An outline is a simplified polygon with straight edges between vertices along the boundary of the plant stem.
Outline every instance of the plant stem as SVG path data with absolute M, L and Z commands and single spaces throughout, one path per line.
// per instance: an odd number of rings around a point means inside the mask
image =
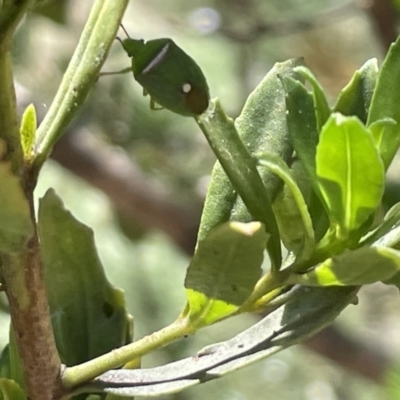
M 114 368 L 117 368 L 126 363 L 142 356 L 150 352 L 163 347 L 184 337 L 193 333 L 193 329 L 186 318 L 178 318 L 175 322 L 159 331 L 145 337 L 133 343 L 121 347 L 101 356 L 79 365 L 67 368 L 62 375 L 62 382 L 65 388 L 71 388 L 88 381 Z
M 50 400 L 58 398 L 62 391 L 60 377 L 61 362 L 59 358 L 53 334 L 42 272 L 39 246 L 36 233 L 28 243 L 26 249 L 14 254 L 2 254 L 2 270 L 6 285 L 6 293 L 9 301 L 12 324 L 14 330 L 16 343 L 21 361 L 24 374 L 24 383 L 27 396 L 30 400 Z
M 78 45 L 63 78 L 57 93 L 45 117 L 37 131 L 37 139 L 35 145 L 36 158 L 34 164 L 36 173 L 38 173 L 41 167 L 50 154 L 54 145 L 63 133 L 65 128 L 76 115 L 99 76 L 99 72 L 106 58 L 114 39 L 127 4 L 129 0 L 96 0 L 94 4 Z
M 39 246 L 36 232 L 21 249 L 16 249 L 11 253 L 0 253 L 1 271 L 4 285 L 9 304 L 15 342 L 22 366 L 24 382 L 18 382 L 25 387 L 27 397 L 31 400 L 51 400 L 57 398 L 62 391 L 60 379 L 61 364 L 54 340 L 42 273 Z M 8 2 L 3 5 L 0 16 L 0 136 L 0 159 L 11 163 L 12 171 L 20 180 L 30 207 L 32 224 L 36 225 L 33 208 L 33 187 L 28 181 L 27 177 L 29 173 L 23 158 L 22 148 L 20 142 L 17 112 L 10 51 L 13 32 L 30 2 L 25 0 L 18 2 Z M 19 361 L 13 360 L 14 364 Z
M 282 282 L 278 278 L 282 273 L 281 271 L 279 274 L 275 274 L 269 273 L 265 274 L 257 283 L 252 293 L 238 311 L 241 313 L 248 312 L 253 310 L 255 306 L 255 302 L 265 295 L 277 289 L 282 286 Z

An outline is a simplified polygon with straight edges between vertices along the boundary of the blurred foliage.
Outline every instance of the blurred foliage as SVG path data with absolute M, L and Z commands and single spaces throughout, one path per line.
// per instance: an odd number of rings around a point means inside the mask
M 132 0 L 123 22 L 131 37 L 149 39 L 160 37 L 171 37 L 197 61 L 207 76 L 212 96 L 218 96 L 230 114 L 237 117 L 247 96 L 275 62 L 299 56 L 305 57 L 307 66 L 313 71 L 333 98 L 366 59 L 383 55 L 370 20 L 365 12 L 347 1 L 322 0 L 210 0 L 206 1 L 164 0 Z M 202 204 L 205 186 L 215 159 L 192 119 L 184 119 L 167 111 L 152 112 L 149 108 L 149 99 L 142 96 L 142 89 L 129 74 L 100 79 L 79 119 L 74 122 L 70 131 L 84 129 L 123 149 L 177 205 Z M 124 289 L 129 311 L 135 316 L 135 337 L 139 338 L 170 323 L 181 309 L 185 298 L 183 283 L 188 260 L 166 237 L 157 232 L 149 232 L 132 243 L 122 232 L 111 205 L 104 195 L 51 162 L 43 170 L 36 196 L 41 197 L 49 187 L 53 186 L 76 217 L 94 229 L 96 242 L 109 279 L 116 285 Z M 201 399 L 211 397 L 223 400 L 264 399 L 266 393 L 283 400 L 384 399 L 385 389 L 360 378 L 300 348 L 293 348 L 225 378 L 165 398 L 172 399 Z M 14 57 L 18 99 L 22 111 L 31 102 L 35 103 L 40 119 L 53 96 L 82 29 L 90 4 L 76 0 L 52 1 L 32 11 L 17 33 Z M 397 290 L 379 286 L 363 289 L 360 306 L 348 308 L 338 320 L 345 332 L 399 357 L 400 349 Z M 197 337 L 146 357 L 143 366 L 152 366 L 195 353 L 203 345 L 232 336 L 251 324 L 255 316 L 242 316 L 209 329 Z M 130 61 L 116 41 L 104 70 L 115 71 L 129 66 Z M 7 308 L 0 297 L 0 348 L 8 341 Z M 399 199 L 399 187 L 394 175 L 388 198 L 390 205 Z M 180 293 L 171 288 L 182 287 Z

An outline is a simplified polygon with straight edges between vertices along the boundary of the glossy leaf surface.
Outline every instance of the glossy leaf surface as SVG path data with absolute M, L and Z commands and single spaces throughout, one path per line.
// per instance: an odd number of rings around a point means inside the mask
M 362 223 L 367 219 L 380 203 L 383 192 L 384 182 L 384 168 L 373 140 L 372 135 L 356 117 L 345 117 L 340 114 L 333 114 L 322 130 L 316 156 L 318 181 L 322 195 L 330 212 L 331 223 L 338 225 L 342 235 L 346 236 L 350 232 L 359 228 Z
M 400 269 L 400 252 L 389 248 L 379 247 L 364 247 L 351 251 L 348 250 L 339 255 L 327 260 L 308 273 L 300 275 L 293 281 L 301 285 L 320 286 L 345 286 L 364 285 L 386 280 L 395 275 Z
M 30 104 L 26 109 L 23 114 L 21 122 L 20 131 L 21 144 L 25 159 L 28 160 L 32 159 L 34 149 L 33 148 L 35 141 L 35 137 L 37 125 L 36 111 L 34 105 Z

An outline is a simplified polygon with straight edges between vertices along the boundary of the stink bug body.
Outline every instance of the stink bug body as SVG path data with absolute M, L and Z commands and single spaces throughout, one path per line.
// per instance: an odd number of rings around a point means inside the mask
M 134 77 L 144 88 L 144 93 L 150 95 L 152 108 L 154 108 L 154 102 L 167 109 L 183 116 L 195 117 L 201 114 L 207 109 L 209 101 L 209 89 L 204 75 L 196 62 L 170 39 L 165 38 L 146 41 L 128 38 L 121 41 L 123 48 L 132 59 L 132 69 Z

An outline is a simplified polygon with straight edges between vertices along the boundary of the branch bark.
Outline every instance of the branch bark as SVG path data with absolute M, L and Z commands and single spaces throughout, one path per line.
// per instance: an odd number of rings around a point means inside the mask
M 60 374 L 61 365 L 53 334 L 50 315 L 42 274 L 42 268 L 38 240 L 35 230 L 32 237 L 17 248 L 0 253 L 1 274 L 4 280 L 6 294 L 8 298 L 14 333 L 15 341 L 21 363 L 24 379 L 23 385 L 30 400 L 52 400 L 58 398 L 61 394 L 61 387 Z M 18 118 L 10 52 L 12 38 L 15 27 L 23 16 L 25 11 L 30 4 L 29 0 L 9 2 L 3 5 L 0 15 L 0 136 L 0 159 L 10 161 L 13 173 L 18 179 L 27 199 L 30 209 L 30 218 L 35 228 L 35 217 L 33 209 L 33 191 L 34 183 L 31 179 L 30 166 L 25 163 L 20 142 Z M 8 228 L 12 231 L 12 226 Z
M 3 266 L 2 270 L 6 284 L 6 294 L 8 298 L 15 339 L 22 365 L 25 387 L 29 400 L 49 400 L 61 398 L 62 390 L 60 377 L 61 365 L 53 334 L 50 316 L 44 284 L 38 239 L 35 233 L 24 250 L 16 254 L 5 254 L 2 258 Z

